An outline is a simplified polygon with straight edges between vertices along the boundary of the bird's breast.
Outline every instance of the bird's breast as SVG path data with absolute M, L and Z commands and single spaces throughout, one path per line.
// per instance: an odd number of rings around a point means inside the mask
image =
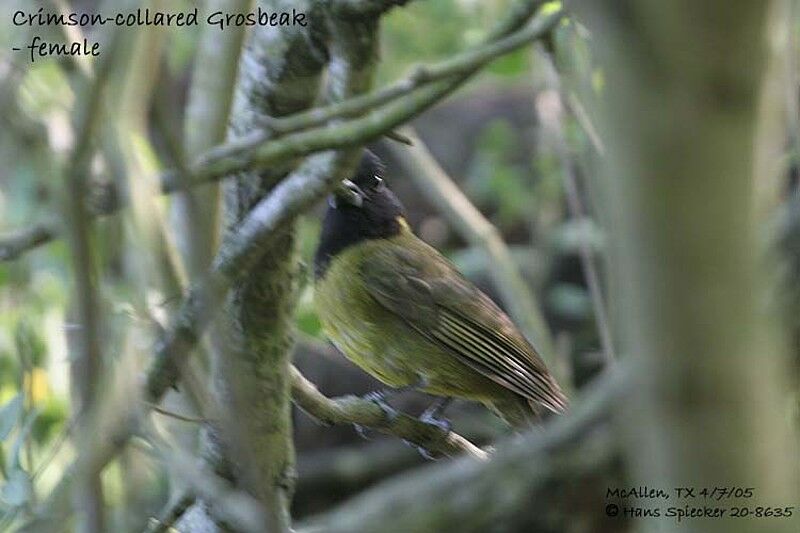
M 360 244 L 345 251 L 331 263 L 323 278 L 317 281 L 315 289 L 315 301 L 318 314 L 324 331 L 334 345 L 348 358 L 369 373 L 390 386 L 400 386 L 414 382 L 414 375 L 404 357 L 398 352 L 403 344 L 414 343 L 413 334 L 403 322 L 380 305 L 367 291 L 359 275 Z

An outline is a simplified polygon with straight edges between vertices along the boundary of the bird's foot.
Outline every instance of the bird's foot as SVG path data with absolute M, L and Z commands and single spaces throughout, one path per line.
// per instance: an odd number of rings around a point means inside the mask
M 424 447 L 418 445 L 406 440 L 403 440 L 404 443 L 410 447 L 415 449 L 424 459 L 432 461 L 436 461 L 440 458 L 435 455 L 430 451 Z
M 445 433 L 449 433 L 452 428 L 452 424 L 449 419 L 448 419 L 443 416 L 446 409 L 452 401 L 452 398 L 440 398 L 420 415 L 419 420 L 425 423 L 436 427 L 440 429 Z
M 443 417 L 435 413 L 430 413 L 426 410 L 419 418 L 420 421 L 432 426 L 436 427 L 446 434 L 450 432 L 452 428 L 452 424 L 450 420 Z
M 387 403 L 388 392 L 381 390 L 379 391 L 375 391 L 365 394 L 362 399 L 373 402 L 380 407 L 384 415 L 386 421 L 390 422 L 398 416 L 398 411 Z
M 421 422 L 439 429 L 445 435 L 450 433 L 452 426 L 451 422 L 447 419 L 440 417 L 440 414 L 433 412 L 429 409 L 424 412 L 419 418 Z M 408 445 L 416 449 L 421 456 L 427 460 L 435 461 L 439 458 L 427 449 L 426 448 L 407 441 L 403 441 Z
M 398 411 L 389 405 L 386 400 L 388 395 L 387 391 L 379 390 L 365 394 L 360 398 L 374 403 L 382 410 L 385 421 L 390 422 L 394 420 L 398 415 Z M 359 436 L 367 440 L 371 440 L 373 431 L 359 424 L 354 424 L 354 427 Z
M 358 424 L 352 424 L 357 434 L 363 439 L 368 440 L 372 440 L 374 432 L 370 429 L 362 425 Z

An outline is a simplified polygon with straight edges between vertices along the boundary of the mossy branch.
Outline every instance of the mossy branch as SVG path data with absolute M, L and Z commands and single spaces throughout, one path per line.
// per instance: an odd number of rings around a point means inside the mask
M 145 377 L 142 393 L 145 402 L 157 404 L 169 388 L 177 383 L 182 368 L 229 288 L 260 260 L 272 239 L 288 223 L 325 195 L 344 175 L 351 162 L 335 151 L 307 159 L 258 202 L 224 242 L 209 271 L 192 286 L 172 322 L 156 345 L 153 362 Z M 195 180 L 212 180 L 239 171 L 260 169 L 298 157 L 335 148 L 346 148 L 358 146 L 403 123 L 446 96 L 495 55 L 449 80 L 440 80 L 417 89 L 361 117 L 271 140 L 243 154 L 229 155 L 204 163 L 203 173 L 192 172 Z M 38 509 L 36 522 L 58 523 L 64 512 L 75 477 L 84 472 L 101 471 L 134 435 L 136 420 L 122 416 L 116 423 L 110 437 L 82 455 L 67 468 L 48 498 Z M 401 419 L 397 431 L 414 442 L 445 450 L 469 449 L 453 435 L 443 439 L 435 433 L 428 433 L 406 419 Z M 521 28 L 541 3 L 536 0 L 522 0 L 490 34 L 490 42 Z M 528 28 L 530 40 L 543 36 L 556 24 L 562 14 L 556 13 L 534 19 Z M 30 230 L 38 233 L 35 243 L 42 244 L 60 235 L 54 228 L 34 227 Z M 102 207 L 93 211 L 95 215 L 114 212 L 124 205 L 111 193 Z M 31 248 L 10 248 L 0 238 L 0 260 L 8 260 Z M 359 408 L 359 420 L 380 430 L 377 412 Z M 171 192 L 183 186 L 177 177 L 171 182 L 165 177 L 161 189 Z M 317 407 L 334 405 L 341 409 L 342 403 L 319 402 Z M 16 245 L 32 241 L 17 234 Z
M 394 418 L 388 419 L 382 409 L 374 402 L 355 396 L 347 396 L 336 398 L 329 398 L 324 395 L 293 366 L 291 370 L 292 397 L 295 404 L 312 417 L 325 424 L 355 424 L 403 439 L 420 447 L 437 456 L 447 456 L 466 455 L 483 460 L 488 458 L 488 453 L 456 433 L 449 432 L 403 413 L 398 413 Z
M 621 483 L 623 471 L 610 419 L 611 412 L 628 388 L 629 372 L 618 365 L 592 385 L 568 414 L 552 422 L 544 432 L 535 430 L 515 440 L 499 444 L 489 461 L 474 461 L 466 457 L 399 476 L 364 492 L 334 509 L 313 519 L 298 531 L 305 533 L 321 531 L 331 533 L 440 531 L 443 524 L 458 524 L 458 531 L 476 533 L 491 530 L 524 531 L 567 531 L 577 523 L 598 524 L 605 519 L 606 487 Z

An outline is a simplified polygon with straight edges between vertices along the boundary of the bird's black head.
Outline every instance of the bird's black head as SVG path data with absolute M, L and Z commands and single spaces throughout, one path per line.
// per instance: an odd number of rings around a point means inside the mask
M 341 251 L 363 240 L 385 238 L 397 235 L 402 229 L 401 217 L 405 216 L 402 204 L 384 182 L 385 167 L 378 157 L 366 149 L 353 179 L 344 181 L 329 198 L 327 211 L 323 223 L 320 241 L 315 257 L 315 278 L 322 278 L 332 258 Z

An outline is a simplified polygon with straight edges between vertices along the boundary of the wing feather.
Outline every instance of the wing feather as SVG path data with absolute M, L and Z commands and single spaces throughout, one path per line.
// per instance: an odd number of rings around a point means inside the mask
M 566 407 L 565 400 L 557 385 L 547 371 L 541 372 L 531 364 L 529 353 L 520 351 L 515 345 L 507 341 L 493 331 L 489 331 L 474 322 L 448 310 L 444 310 L 440 315 L 440 325 L 431 332 L 432 337 L 439 341 L 443 336 L 449 340 L 451 350 L 468 364 L 498 382 L 498 378 L 502 378 L 504 386 L 523 396 L 534 400 L 555 412 L 563 411 Z
M 516 329 L 508 317 L 486 296 L 465 279 L 438 252 L 417 241 L 426 248 L 425 255 L 435 254 L 434 260 L 425 262 L 420 259 L 421 255 L 402 247 L 382 247 L 374 256 L 365 258 L 362 264 L 362 276 L 369 292 L 381 305 L 398 315 L 417 331 L 473 369 L 512 391 L 555 412 L 566 410 L 566 399 L 555 381 L 533 348 Z

